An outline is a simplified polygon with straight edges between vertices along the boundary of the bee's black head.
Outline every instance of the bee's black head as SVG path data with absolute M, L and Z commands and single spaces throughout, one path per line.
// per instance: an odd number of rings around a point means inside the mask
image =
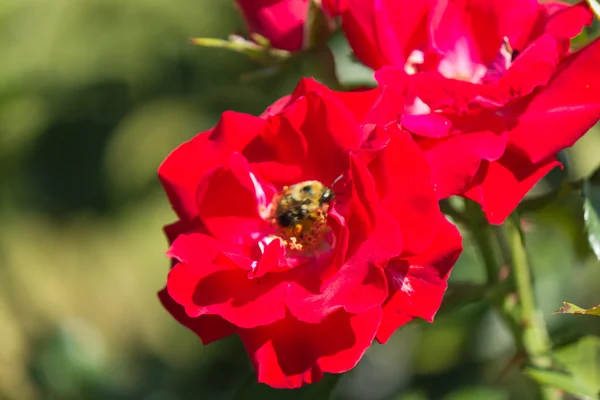
M 328 188 L 326 188 L 323 193 L 319 201 L 320 201 L 320 204 L 327 204 L 331 202 L 335 196 L 332 190 Z

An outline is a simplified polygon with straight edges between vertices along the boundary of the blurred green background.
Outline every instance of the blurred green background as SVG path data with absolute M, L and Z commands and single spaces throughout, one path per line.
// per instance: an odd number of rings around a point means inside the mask
M 292 90 L 300 72 L 259 80 L 244 79 L 247 73 L 260 68 L 240 55 L 221 50 L 193 47 L 187 39 L 198 36 L 226 37 L 230 32 L 244 30 L 242 22 L 230 0 L 1 0 L 0 13 L 0 399 L 231 399 L 251 373 L 250 364 L 237 337 L 205 347 L 161 308 L 155 293 L 164 286 L 169 263 L 161 227 L 175 219 L 156 177 L 157 166 L 177 145 L 212 126 L 226 109 L 259 114 L 271 102 Z M 510 335 L 494 312 L 483 302 L 442 309 L 435 324 L 414 323 L 398 331 L 386 346 L 374 345 L 355 370 L 343 377 L 333 396 L 338 399 L 528 399 L 533 385 L 515 368 L 506 368 L 514 352 Z M 582 334 L 598 332 L 598 322 L 586 317 L 549 315 L 564 299 L 586 307 L 599 303 L 600 267 L 591 255 L 584 237 L 580 197 L 574 195 L 529 217 L 528 236 L 537 276 L 536 291 L 556 344 L 570 343 Z M 538 190 L 544 191 L 566 175 L 573 179 L 587 174 L 600 163 L 599 131 L 592 131 L 567 153 L 570 161 L 566 172 L 555 172 Z M 452 282 L 483 282 L 483 269 L 469 247 L 454 270 Z M 342 39 L 334 40 L 340 75 L 355 84 L 364 78 L 365 70 L 351 65 Z

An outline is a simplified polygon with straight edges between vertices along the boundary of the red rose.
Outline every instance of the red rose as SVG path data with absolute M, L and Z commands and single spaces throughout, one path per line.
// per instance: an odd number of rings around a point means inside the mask
M 567 52 L 569 39 L 579 33 L 583 25 L 591 23 L 593 16 L 585 2 L 572 6 L 557 2 L 544 2 L 538 4 L 536 0 L 425 0 L 417 2 L 404 0 L 346 0 L 344 8 L 340 9 L 343 29 L 358 59 L 368 66 L 376 70 L 386 66 L 392 66 L 403 69 L 408 73 L 420 71 L 438 71 L 444 76 L 478 83 L 489 73 L 495 74 L 504 62 L 505 55 L 499 53 L 507 42 L 513 50 L 520 52 L 544 33 L 550 35 L 560 42 L 562 52 Z
M 235 0 L 242 12 L 250 33 L 256 33 L 261 35 L 268 39 L 274 48 L 292 51 L 297 51 L 303 49 L 305 38 L 305 23 L 307 19 L 310 0 Z
M 340 16 L 347 7 L 348 0 L 321 0 L 321 4 L 326 13 L 331 17 L 335 17 Z
M 546 34 L 525 50 L 497 83 L 478 84 L 445 78 L 435 73 L 418 73 L 410 76 L 401 71 L 383 68 L 376 75 L 379 83 L 394 94 L 387 103 L 410 105 L 401 110 L 401 126 L 412 133 L 415 140 L 425 152 L 433 171 L 433 180 L 439 199 L 459 194 L 479 202 L 491 223 L 502 223 L 533 185 L 554 167 L 560 165 L 555 156 L 561 150 L 572 145 L 600 119 L 600 76 L 597 71 L 600 60 L 600 43 L 599 39 L 558 62 L 561 44 Z M 554 50 L 546 52 L 539 49 Z
M 384 342 L 394 330 L 416 316 L 431 321 L 440 304 L 450 270 L 462 250 L 460 234 L 441 214 L 431 182 L 431 172 L 422 151 L 396 123 L 385 127 L 376 124 L 383 116 L 372 107 L 381 94 L 379 90 L 351 93 L 334 92 L 311 80 L 303 80 L 294 93 L 269 107 L 261 117 L 225 112 L 217 126 L 177 148 L 162 164 L 158 173 L 180 221 L 164 229 L 172 243 L 168 253 L 175 261 L 164 290 L 158 294 L 164 306 L 181 323 L 198 334 L 205 344 L 234 333 L 240 336 L 255 367 L 259 381 L 275 387 L 292 388 L 320 380 L 324 372 L 341 373 L 354 367 L 375 337 Z M 322 184 L 334 189 L 335 200 Z

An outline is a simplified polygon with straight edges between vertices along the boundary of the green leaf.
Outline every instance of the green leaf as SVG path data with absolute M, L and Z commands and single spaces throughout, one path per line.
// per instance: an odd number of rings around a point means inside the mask
M 487 286 L 466 282 L 451 282 L 449 285 L 444 297 L 441 308 L 440 313 L 444 313 L 455 310 L 457 308 L 484 299 L 489 289 Z
M 429 399 L 425 391 L 416 389 L 414 389 L 407 392 L 403 392 L 393 399 L 395 400 L 427 400 Z
M 356 60 L 350 47 L 343 34 L 340 33 L 333 36 L 329 42 L 329 45 L 335 58 L 337 75 L 340 81 L 343 85 L 351 87 L 360 86 L 370 86 L 374 87 L 376 84 L 373 74 L 373 70 L 365 66 L 357 60 Z
M 565 301 L 560 309 L 554 312 L 553 314 L 570 314 L 589 315 L 593 315 L 600 316 L 600 304 L 587 309 L 582 308 L 574 304 Z
M 586 181 L 583 186 L 584 202 L 584 218 L 586 225 L 587 232 L 590 245 L 598 260 L 600 260 L 600 185 L 593 184 L 589 181 Z
M 306 400 L 317 399 L 322 400 L 329 399 L 341 375 L 336 375 L 326 374 L 320 382 L 305 386 L 298 389 L 275 389 L 265 384 L 258 383 L 254 372 L 239 389 L 232 400 L 277 400 L 281 399 L 292 400 Z
M 575 343 L 561 348 L 555 352 L 555 356 L 556 360 L 571 372 L 578 380 L 582 382 L 593 391 L 597 395 L 600 390 L 600 337 L 591 336 L 587 336 Z
M 554 354 L 555 359 L 567 372 L 562 372 L 551 370 L 546 370 L 531 368 L 526 369 L 525 373 L 541 384 L 563 390 L 575 395 L 582 396 L 593 399 L 597 399 L 600 391 L 600 337 L 589 336 L 583 338 L 575 343 L 558 349 Z
M 460 389 L 444 397 L 443 400 L 508 400 L 510 396 L 506 391 L 500 389 L 481 387 L 467 387 L 469 388 Z
M 333 90 L 343 90 L 343 88 L 336 73 L 336 68 L 334 55 L 328 47 L 321 47 L 309 50 L 294 58 L 300 66 L 303 75 L 313 77 L 318 81 L 326 85 Z
M 575 395 L 587 397 L 592 399 L 596 397 L 596 392 L 595 392 L 577 379 L 577 378 L 567 374 L 551 370 L 545 370 L 533 368 L 528 368 L 523 372 L 543 386 L 553 387 Z

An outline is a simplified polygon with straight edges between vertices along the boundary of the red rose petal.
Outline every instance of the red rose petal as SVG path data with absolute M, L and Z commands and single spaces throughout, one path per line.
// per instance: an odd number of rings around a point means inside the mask
M 550 157 L 537 163 L 531 163 L 527 158 L 512 150 L 507 150 L 504 156 L 496 162 L 486 162 L 475 178 L 471 187 L 465 192 L 464 196 L 475 201 L 480 204 L 489 222 L 493 224 L 501 224 L 515 208 L 528 191 L 543 177 L 552 169 L 561 165 L 554 157 Z
M 237 3 L 242 11 L 245 20 L 251 33 L 257 33 L 268 39 L 273 47 L 291 51 L 298 51 L 302 49 L 304 44 L 304 27 L 309 5 L 309 0 L 282 1 L 246 0 L 237 0 Z
M 468 137 L 460 135 L 438 143 L 429 147 L 425 152 L 432 169 L 432 179 L 436 194 L 438 199 L 443 199 L 464 191 L 471 181 L 477 172 L 482 161 L 480 156 L 467 151 L 462 151 L 468 146 L 470 141 Z
M 188 264 L 194 264 L 199 266 L 210 265 L 219 254 L 223 252 L 227 252 L 245 254 L 246 252 L 244 248 L 240 246 L 222 241 L 203 232 L 199 231 L 185 234 L 180 234 L 171 246 L 167 252 L 167 256 Z
M 251 243 L 260 233 L 266 223 L 259 214 L 260 198 L 265 202 L 262 206 L 267 206 L 266 194 L 257 193 L 245 159 L 237 153 L 233 153 L 231 159 L 229 168 L 225 167 L 219 167 L 207 172 L 200 181 L 197 194 L 199 215 L 202 222 L 211 234 L 225 241 L 238 244 Z
M 395 330 L 417 316 L 431 322 L 440 307 L 447 284 L 449 273 L 462 251 L 462 237 L 456 228 L 441 215 L 441 221 L 435 239 L 425 251 L 418 255 L 404 259 L 397 259 L 391 262 L 385 269 L 389 287 L 389 298 L 383 309 L 384 313 L 382 323 L 377 334 L 378 341 L 385 342 Z
M 242 149 L 266 127 L 266 121 L 260 118 L 245 114 L 228 111 L 223 113 L 219 122 L 213 129 L 199 134 L 191 140 L 181 145 L 168 156 L 159 168 L 158 173 L 169 199 L 176 213 L 181 219 L 190 220 L 198 215 L 196 203 L 196 194 L 198 183 L 207 170 L 217 165 L 227 162 L 231 153 Z
M 438 1 L 432 9 L 429 27 L 429 34 L 431 39 L 431 45 L 437 52 L 445 55 L 454 51 L 456 45 L 460 40 L 464 40 L 475 54 L 470 54 L 473 62 L 483 62 L 481 51 L 482 49 L 475 45 L 473 32 L 470 31 L 470 14 L 466 12 L 466 6 L 461 7 L 461 3 L 449 1 Z M 497 29 L 496 21 L 487 17 L 488 29 L 486 32 L 488 39 L 491 35 L 493 39 L 498 40 L 498 44 L 492 48 L 498 49 L 500 44 L 498 38 L 494 34 Z
M 339 202 L 338 208 L 345 217 L 345 221 L 350 233 L 350 237 L 348 246 L 351 253 L 357 244 L 365 240 L 374 228 L 378 210 L 379 201 L 374 181 L 369 171 L 362 160 L 355 156 L 350 156 L 350 169 L 349 176 L 351 184 L 351 189 L 349 198 Z
M 237 331 L 235 326 L 216 315 L 205 315 L 195 318 L 190 318 L 185 312 L 184 308 L 172 299 L 165 288 L 158 292 L 158 296 L 163 306 L 175 319 L 178 322 L 189 329 L 197 335 L 198 335 L 204 345 L 208 344 L 234 334 Z
M 285 249 L 281 241 L 277 239 L 273 240 L 266 246 L 262 256 L 253 270 L 248 274 L 249 278 L 259 278 L 268 273 L 280 270 L 285 266 L 284 260 L 285 253 Z
M 329 185 L 348 168 L 348 153 L 360 147 L 362 139 L 362 135 L 358 125 L 349 110 L 345 108 L 340 101 L 327 97 L 323 97 L 319 92 L 311 91 L 305 96 L 298 99 L 294 104 L 289 106 L 280 116 L 282 125 L 288 126 L 303 136 L 306 143 L 307 152 L 303 169 L 304 173 L 303 180 L 315 179 Z
M 370 1 L 353 1 L 349 7 L 342 13 L 342 27 L 346 37 L 354 53 L 359 60 L 374 70 L 376 70 L 387 64 L 387 60 L 385 60 L 379 49 L 377 33 L 375 26 L 375 11 L 373 5 Z
M 446 118 L 438 113 L 429 113 L 431 114 L 410 115 L 410 114 L 402 116 L 401 124 L 404 129 L 418 136 L 433 138 L 442 138 L 450 135 L 452 126 L 451 122 Z
M 438 200 L 463 192 L 478 171 L 482 160 L 494 160 L 501 157 L 506 147 L 507 136 L 505 121 L 501 118 L 486 110 L 482 110 L 477 113 L 465 116 L 454 116 L 453 124 L 456 134 L 442 140 L 418 142 L 424 150 L 432 170 L 432 178 Z
M 239 327 L 249 328 L 272 323 L 284 317 L 285 313 L 284 301 L 286 285 L 268 274 L 260 279 L 249 279 L 247 272 L 242 269 L 223 268 L 218 266 L 206 267 L 207 271 L 201 275 L 196 266 L 179 263 L 170 272 L 167 283 L 168 294 L 176 301 L 185 307 L 186 314 L 191 317 L 210 314 L 218 315 L 229 322 Z
M 342 308 L 351 313 L 361 313 L 368 309 L 382 304 L 387 295 L 387 285 L 382 268 L 377 266 L 387 262 L 391 257 L 400 254 L 402 248 L 400 234 L 396 222 L 388 215 L 379 215 L 375 229 L 371 234 L 333 275 L 324 279 L 319 275 L 319 271 L 306 269 L 298 272 L 296 279 L 291 283 L 287 294 L 286 303 L 292 315 L 302 321 L 312 323 L 321 322 L 336 310 Z
M 374 308 L 362 314 L 352 315 L 340 310 L 319 324 L 310 324 L 301 322 L 290 316 L 273 324 L 252 329 L 240 329 L 238 333 L 257 371 L 258 381 L 276 388 L 297 388 L 305 384 L 315 383 L 321 379 L 324 372 L 341 373 L 352 369 L 370 345 L 381 319 L 381 308 Z
M 390 22 L 391 26 L 395 32 L 399 49 L 398 54 L 402 55 L 401 64 L 396 63 L 399 67 L 403 68 L 406 61 L 412 51 L 424 47 L 427 39 L 427 27 L 430 11 L 435 1 L 431 0 L 423 0 L 416 2 L 409 0 L 382 0 L 377 12 L 386 15 Z M 384 46 L 388 43 L 380 43 L 380 46 Z M 393 47 L 388 50 L 394 51 Z M 393 64 L 388 62 L 388 66 Z
M 515 126 L 509 131 L 509 142 L 511 146 L 526 155 L 534 162 L 538 162 L 572 145 L 600 119 L 600 75 L 597 70 L 600 63 L 600 38 L 596 40 L 584 48 L 568 57 L 559 67 L 558 71 L 544 88 L 533 93 L 529 96 L 508 106 L 505 110 L 506 115 L 516 119 Z
M 434 237 L 438 222 L 439 207 L 431 181 L 431 169 L 421 149 L 413 142 L 408 134 L 399 130 L 396 126 L 392 125 L 388 130 L 390 141 L 386 148 L 369 164 L 369 168 L 375 180 L 382 207 L 394 217 L 398 223 L 402 235 L 403 245 L 403 251 L 410 253 L 417 254 L 427 247 Z
M 313 79 L 302 78 L 295 90 L 292 96 L 295 99 L 313 92 L 319 93 L 321 96 L 330 98 L 331 100 L 341 102 L 346 109 L 354 116 L 354 120 L 359 123 L 364 122 L 373 109 L 373 103 L 377 100 L 380 95 L 380 88 L 362 90 L 346 91 L 335 91 L 320 83 Z
M 497 106 L 498 93 L 498 89 L 494 85 L 478 84 L 462 80 L 445 78 L 445 77 L 436 72 L 424 72 L 411 75 L 407 78 L 414 93 L 421 100 L 432 110 L 444 110 L 449 109 L 453 111 L 463 112 L 467 110 L 471 104 L 480 104 L 484 106 Z
M 259 116 L 262 118 L 267 118 L 271 116 L 275 115 L 279 113 L 287 106 L 292 102 L 292 95 L 286 95 L 277 100 L 272 104 L 266 108 L 264 112 Z
M 376 337 L 377 341 L 382 344 L 386 343 L 394 332 L 399 328 L 404 325 L 412 321 L 415 318 L 404 314 L 401 314 L 389 307 L 388 308 L 384 308 L 383 312 L 382 321 L 377 332 Z
M 187 315 L 191 317 L 208 314 L 216 314 L 239 327 L 250 327 L 271 323 L 283 317 L 285 310 L 284 300 L 286 285 L 278 276 L 267 275 L 256 279 L 248 279 L 247 263 L 240 266 L 238 258 L 245 259 L 241 250 L 234 245 L 224 246 L 223 243 L 203 234 L 180 235 L 171 248 L 170 254 L 181 260 L 169 273 L 167 284 L 168 293 L 175 301 L 185 307 Z M 222 253 L 232 253 L 238 257 L 228 257 L 228 262 L 222 262 L 223 258 L 216 255 Z
M 169 244 L 172 244 L 177 237 L 181 234 L 185 233 L 198 232 L 207 233 L 200 221 L 197 219 L 190 221 L 177 221 L 173 223 L 167 225 L 163 227 L 163 231 L 168 239 Z
M 500 79 L 498 83 L 500 88 L 507 100 L 513 97 L 529 95 L 536 87 L 545 85 L 552 76 L 559 62 L 559 56 L 556 39 L 549 35 L 543 35 L 531 44 L 519 55 L 506 72 Z
M 389 307 L 402 314 L 423 318 L 429 322 L 432 322 L 435 315 L 441 304 L 445 292 L 447 288 L 447 281 L 441 278 L 435 269 L 426 266 L 410 265 L 402 263 L 390 264 L 386 270 L 388 281 L 393 282 L 394 288 L 394 292 L 384 307 Z
M 569 7 L 565 7 L 561 9 L 555 9 L 555 13 L 552 13 L 546 24 L 545 31 L 558 39 L 568 39 L 573 38 L 581 32 L 584 26 L 591 26 L 594 16 L 589 6 L 585 1 L 582 1 Z M 551 7 L 552 2 L 549 2 Z

